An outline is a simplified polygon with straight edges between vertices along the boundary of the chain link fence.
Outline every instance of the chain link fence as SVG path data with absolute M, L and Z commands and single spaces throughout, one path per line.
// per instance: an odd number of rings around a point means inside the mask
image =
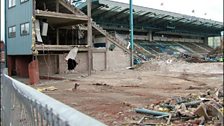
M 2 102 L 1 111 L 1 120 L 2 126 L 104 126 L 106 125 L 76 110 L 38 91 L 6 75 L 2 75 L 1 84 L 1 104 Z

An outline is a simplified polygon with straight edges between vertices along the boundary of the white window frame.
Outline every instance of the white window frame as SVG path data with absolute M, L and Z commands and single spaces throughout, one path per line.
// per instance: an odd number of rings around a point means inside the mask
M 15 7 L 16 5 L 16 0 L 9 0 L 9 8 Z
M 30 27 L 29 29 L 30 25 L 29 27 L 30 23 L 28 22 L 20 24 L 20 35 L 23 36 L 29 35 L 30 32 L 29 31 Z
M 20 0 L 20 3 L 24 3 L 28 1 L 29 0 Z
M 8 29 L 8 38 L 15 38 L 16 36 L 16 25 L 12 26 L 11 25 Z

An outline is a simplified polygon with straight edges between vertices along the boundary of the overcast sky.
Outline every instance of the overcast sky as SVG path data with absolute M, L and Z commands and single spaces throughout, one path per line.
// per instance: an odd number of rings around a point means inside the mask
M 198 17 L 215 20 L 218 21 L 223 22 L 223 0 L 133 0 L 134 5 L 138 5 L 153 8 L 157 9 L 170 11 L 180 13 Z M 126 3 L 129 3 L 129 0 L 113 0 L 116 1 L 122 2 Z M 2 11 L 2 15 L 3 13 L 3 7 L 1 7 Z M 1 22 L 3 18 L 1 14 Z M 3 33 L 3 29 L 2 28 L 1 33 Z M 1 2 L 4 2 L 4 0 L 1 0 Z M 3 38 L 4 36 L 2 35 L 1 37 Z M 191 12 L 194 10 L 194 13 Z M 0 4 L 3 5 L 3 3 Z
M 133 4 L 151 8 L 152 8 L 174 12 L 180 13 L 203 18 L 210 19 L 218 21 L 223 22 L 223 0 L 133 0 Z M 127 3 L 129 3 L 129 0 L 114 0 L 112 1 L 117 1 Z M 192 13 L 192 10 L 194 10 L 194 13 Z

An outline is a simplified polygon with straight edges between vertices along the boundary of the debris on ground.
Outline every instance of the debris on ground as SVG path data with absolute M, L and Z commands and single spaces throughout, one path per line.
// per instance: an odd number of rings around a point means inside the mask
M 35 89 L 50 86 L 54 86 L 59 89 L 55 91 L 45 91 L 44 93 L 55 98 L 56 99 L 97 119 L 109 126 L 143 126 L 148 124 L 153 126 L 164 125 L 168 125 L 169 117 L 161 117 L 144 114 L 140 114 L 133 111 L 137 108 L 142 108 L 155 111 L 172 114 L 169 125 L 176 126 L 189 126 L 193 125 L 196 126 L 200 124 L 202 125 L 211 126 L 220 125 L 221 113 L 223 113 L 223 107 L 215 104 L 216 103 L 222 103 L 223 89 L 220 87 L 223 82 L 223 63 L 188 63 L 184 61 L 182 62 L 173 60 L 172 62 L 166 60 L 162 61 L 158 61 L 162 67 L 162 68 L 158 65 L 159 70 L 168 70 L 168 72 L 164 71 L 153 71 L 144 69 L 139 67 L 142 71 L 137 70 L 138 68 L 131 70 L 108 71 L 96 72 L 93 75 L 86 78 L 81 78 L 79 74 L 65 75 L 63 74 L 59 76 L 66 78 L 63 80 L 42 80 L 41 85 L 32 85 Z M 142 65 L 149 69 L 153 69 L 151 65 L 146 63 Z M 211 115 L 215 115 L 217 111 L 221 111 L 218 115 L 211 119 Z M 193 104 L 192 101 L 199 101 L 194 104 L 196 105 L 189 106 L 189 103 Z M 74 90 L 75 83 L 81 84 Z M 70 79 L 77 80 L 75 81 L 70 81 Z M 214 102 L 209 103 L 209 101 L 216 101 Z M 195 111 L 199 108 L 198 112 Z
M 95 83 L 91 85 L 100 86 L 111 86 L 105 83 Z
M 195 73 L 207 74 L 214 73 L 218 73 L 223 74 L 223 64 L 221 63 L 217 63 L 221 66 L 217 68 L 216 63 L 189 63 L 185 61 L 181 60 L 172 60 L 168 58 L 167 60 L 166 58 L 162 60 L 160 58 L 159 60 L 153 59 L 152 60 L 136 66 L 135 69 L 137 71 L 148 71 L 163 72 L 161 73 L 168 72 L 178 72 L 190 74 Z M 206 65 L 206 67 L 204 67 L 202 66 Z M 202 67 L 205 69 L 201 69 Z
M 224 89 L 220 88 L 217 90 L 212 92 L 211 90 L 207 91 L 206 93 L 202 93 L 199 95 L 194 94 L 190 94 L 185 97 L 174 97 L 167 99 L 168 100 L 158 102 L 158 103 L 147 106 L 147 108 L 139 108 L 135 109 L 135 113 L 139 113 L 149 116 L 147 117 L 143 116 L 139 121 L 134 124 L 143 125 L 150 124 L 150 125 L 154 124 L 155 125 L 173 125 L 188 126 L 201 125 L 199 126 L 210 125 L 223 126 L 223 116 L 224 112 L 223 105 L 224 107 L 223 100 L 223 90 Z M 154 122 L 156 121 L 157 123 Z
M 80 85 L 77 83 L 75 83 L 74 87 L 72 89 L 73 93 L 76 89 L 77 91 L 77 89 Z
M 58 90 L 56 87 L 52 86 L 49 87 L 37 88 L 37 91 L 41 92 L 48 91 L 53 91 Z

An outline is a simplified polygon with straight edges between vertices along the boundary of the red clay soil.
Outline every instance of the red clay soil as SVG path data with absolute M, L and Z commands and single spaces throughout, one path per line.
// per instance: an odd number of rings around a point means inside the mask
M 35 85 L 35 88 L 54 86 L 58 89 L 54 91 L 45 91 L 46 94 L 76 109 L 101 121 L 110 126 L 119 126 L 124 125 L 131 126 L 133 122 L 137 121 L 145 115 L 135 113 L 133 109 L 140 107 L 146 107 L 152 104 L 158 104 L 162 100 L 164 100 L 173 96 L 184 96 L 190 93 L 199 94 L 209 89 L 214 89 L 222 86 L 223 80 L 223 75 L 219 73 L 190 73 L 192 74 L 183 73 L 151 71 L 126 70 L 122 71 L 105 71 L 97 73 L 93 73 L 93 75 L 89 77 L 81 76 L 77 77 L 77 74 L 73 77 L 72 74 L 63 76 L 64 77 L 69 76 L 70 80 L 72 78 L 78 81 L 62 80 L 48 81 L 44 81 L 44 84 Z M 75 83 L 79 84 L 78 88 L 75 91 L 74 87 Z

